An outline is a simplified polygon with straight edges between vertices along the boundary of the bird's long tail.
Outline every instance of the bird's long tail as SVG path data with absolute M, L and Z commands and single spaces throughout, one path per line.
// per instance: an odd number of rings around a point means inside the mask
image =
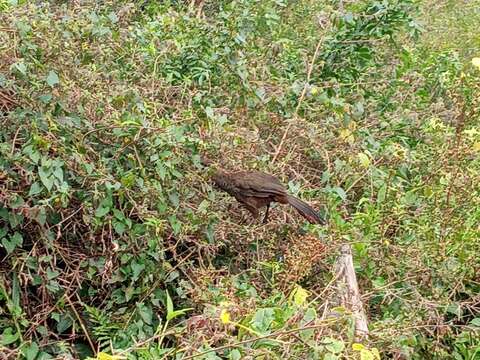
M 293 206 L 306 220 L 313 224 L 319 224 L 323 223 L 322 219 L 321 219 L 316 211 L 310 206 L 306 203 L 299 199 L 293 196 L 289 195 L 288 195 L 287 199 L 288 199 L 289 204 Z

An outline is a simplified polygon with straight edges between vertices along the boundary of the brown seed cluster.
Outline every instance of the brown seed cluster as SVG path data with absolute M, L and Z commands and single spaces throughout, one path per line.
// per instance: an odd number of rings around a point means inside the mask
M 310 275 L 314 267 L 326 254 L 326 248 L 321 239 L 316 236 L 309 234 L 298 237 L 299 236 L 290 236 L 289 245 L 285 250 L 284 254 L 285 268 L 281 275 L 281 283 L 283 288 L 289 287 L 293 284 L 297 283 L 307 276 Z

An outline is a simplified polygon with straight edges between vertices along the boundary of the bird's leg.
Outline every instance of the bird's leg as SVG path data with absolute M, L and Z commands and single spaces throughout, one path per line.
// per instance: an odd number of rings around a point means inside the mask
M 269 204 L 268 202 L 267 207 L 263 221 L 264 224 L 267 223 L 268 219 L 268 217 L 270 206 L 270 202 Z
M 252 222 L 251 223 L 255 222 L 256 218 L 257 220 L 259 216 L 259 212 L 258 209 L 254 206 L 250 204 L 246 203 L 244 204 L 246 208 L 251 214 L 253 218 Z

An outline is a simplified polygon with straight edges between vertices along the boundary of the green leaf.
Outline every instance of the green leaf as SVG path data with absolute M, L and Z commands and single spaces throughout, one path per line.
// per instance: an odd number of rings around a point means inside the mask
M 57 327 L 57 332 L 61 334 L 71 327 L 73 324 L 73 322 L 71 318 L 66 314 L 61 314 L 57 323 L 56 329 Z
M 46 80 L 47 84 L 52 87 L 59 83 L 59 78 L 55 71 L 51 70 L 48 74 Z
M 324 355 L 323 360 L 337 360 L 338 358 L 338 356 L 334 354 L 329 352 Z
M 230 351 L 229 358 L 231 360 L 240 360 L 241 358 L 241 353 L 238 349 L 234 349 Z
M 51 176 L 51 173 L 50 168 L 44 167 L 46 166 L 40 166 L 38 170 L 38 174 L 42 183 L 47 189 L 49 191 L 52 189 L 54 181 L 53 176 Z
M 113 221 L 113 227 L 115 231 L 118 235 L 123 235 L 126 229 L 126 225 L 122 222 L 118 221 Z
M 51 280 L 59 276 L 61 274 L 58 271 L 54 270 L 53 270 L 49 267 L 48 267 L 46 272 L 47 274 L 47 279 L 50 280 Z
M 24 205 L 25 203 L 25 202 L 22 197 L 18 195 L 14 195 L 13 198 L 10 203 L 10 207 L 13 209 L 18 209 Z
M 174 310 L 173 303 L 169 294 L 167 290 L 166 294 L 167 302 L 167 320 L 170 320 L 171 312 L 172 314 Z
M 212 119 L 214 119 L 215 115 L 214 114 L 214 110 L 210 107 L 206 107 L 205 110 L 205 112 L 207 116 L 207 118 Z
M 330 352 L 334 354 L 337 354 L 343 351 L 345 347 L 344 343 L 341 341 L 332 338 L 328 338 L 328 337 L 323 340 L 323 343 L 325 343 L 325 348 Z
M 24 345 L 22 348 L 22 352 L 25 357 L 26 360 L 33 360 L 37 357 L 39 350 L 39 348 L 36 342 L 32 342 L 32 343 L 28 345 Z
M 386 196 L 387 186 L 384 182 L 378 191 L 377 196 L 377 204 L 383 203 L 385 199 Z
M 56 167 L 53 172 L 53 174 L 59 181 L 63 181 L 63 171 L 61 167 Z
M 301 325 L 304 326 L 311 323 L 316 319 L 317 315 L 316 310 L 313 308 L 308 308 L 304 315 L 304 316 L 301 322 Z M 301 331 L 300 332 L 299 334 L 302 339 L 302 340 L 307 341 L 313 337 L 315 333 L 315 329 L 306 329 Z
M 16 273 L 13 274 L 12 289 L 12 301 L 16 311 L 18 310 L 18 314 L 22 313 L 21 312 L 20 303 L 20 286 L 18 277 Z
M 8 327 L 9 328 L 6 328 L 0 337 L 0 344 L 3 345 L 7 345 L 11 344 L 15 342 L 19 339 L 20 335 L 18 332 L 13 333 L 13 332 L 12 328 Z
M 132 276 L 132 280 L 134 281 L 138 280 L 138 278 L 141 273 L 145 268 L 145 266 L 143 263 L 139 263 L 134 261 L 130 264 L 133 273 Z
M 192 310 L 194 309 L 192 308 L 185 308 L 187 309 L 176 310 L 170 313 L 170 316 L 167 316 L 167 320 L 170 320 L 178 316 L 184 315 L 187 311 Z
M 38 223 L 42 225 L 42 226 L 45 225 L 47 216 L 45 207 L 42 207 L 38 212 L 36 217 L 35 219 Z
M 452 303 L 447 306 L 446 311 L 448 313 L 453 314 L 459 317 L 462 315 L 462 310 L 460 305 L 456 303 Z
M 152 309 L 142 303 L 138 303 L 140 304 L 137 304 L 137 307 L 139 314 L 144 322 L 150 325 L 152 324 L 153 314 Z
M 265 333 L 270 329 L 270 327 L 274 320 L 275 315 L 274 313 L 274 309 L 272 308 L 263 308 L 258 310 L 257 310 L 251 322 L 250 322 L 252 326 L 256 330 L 260 332 Z
M 307 299 L 310 293 L 299 285 L 296 285 L 296 286 L 292 292 L 291 297 L 290 295 L 290 300 L 293 300 L 294 305 L 300 306 L 304 304 Z
M 180 316 L 184 314 L 188 311 L 193 310 L 193 308 L 187 308 L 179 310 L 174 310 L 172 300 L 167 290 L 166 294 L 167 300 L 167 321 L 169 321 L 174 318 L 178 316 Z
M 171 226 L 175 235 L 177 235 L 180 233 L 182 226 L 181 222 L 179 221 L 178 220 L 175 215 L 171 215 L 168 219 Z
M 474 318 L 470 323 L 470 325 L 477 327 L 480 327 L 480 318 Z
M 340 187 L 335 187 L 332 189 L 342 200 L 346 200 L 347 196 L 344 190 Z
M 99 205 L 95 212 L 95 216 L 100 218 L 108 214 L 111 208 L 112 202 L 110 197 L 106 197 L 108 198 L 103 199 Z
M 171 202 L 174 207 L 178 207 L 180 202 L 179 199 L 179 195 L 175 190 L 168 195 Z
M 6 250 L 8 254 L 12 253 L 15 249 L 17 246 L 21 246 L 23 243 L 23 238 L 21 234 L 17 232 L 15 232 L 13 236 L 11 236 L 8 240 L 6 237 L 2 239 L 2 244 Z
M 115 218 L 121 221 L 125 219 L 124 213 L 119 210 L 115 208 L 113 210 L 113 214 Z
M 42 190 L 41 184 L 39 182 L 35 182 L 31 185 L 28 196 L 33 196 L 39 194 Z
M 53 96 L 50 94 L 39 95 L 39 100 L 45 104 L 47 104 L 52 100 Z
M 11 67 L 11 69 L 14 69 L 21 73 L 22 75 L 26 75 L 27 67 L 23 62 L 16 62 L 18 63 L 14 63 Z

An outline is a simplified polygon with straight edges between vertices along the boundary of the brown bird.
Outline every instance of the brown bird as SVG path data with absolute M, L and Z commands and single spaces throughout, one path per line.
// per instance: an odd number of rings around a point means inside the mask
M 259 217 L 259 209 L 266 206 L 267 207 L 263 221 L 267 222 L 270 205 L 273 201 L 283 204 L 289 204 L 295 208 L 307 221 L 314 224 L 318 224 L 323 222 L 315 210 L 306 203 L 299 199 L 293 196 L 288 194 L 285 188 L 276 177 L 259 171 L 241 171 L 228 173 L 221 170 L 215 169 L 212 176 L 212 180 L 218 187 L 232 196 L 239 202 L 245 206 L 255 219 Z M 212 164 L 209 160 L 202 158 L 202 163 L 206 165 Z

